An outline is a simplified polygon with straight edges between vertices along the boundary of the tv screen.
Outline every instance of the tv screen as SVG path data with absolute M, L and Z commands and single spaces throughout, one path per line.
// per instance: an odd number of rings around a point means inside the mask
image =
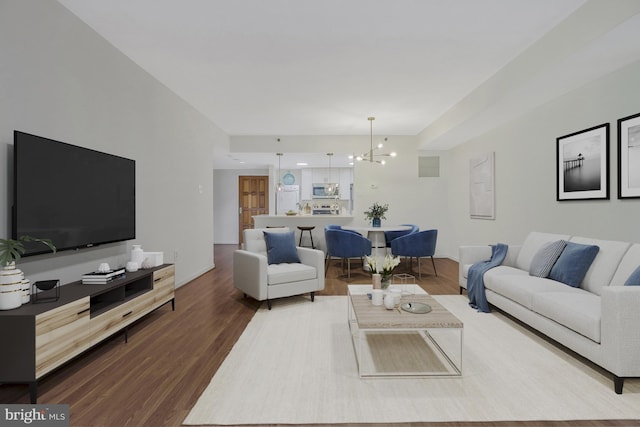
M 117 156 L 21 132 L 14 131 L 14 199 L 12 221 L 12 238 L 26 236 L 51 239 L 58 251 L 90 247 L 101 244 L 135 239 L 135 161 Z M 27 243 L 25 256 L 49 252 L 47 246 L 37 243 Z

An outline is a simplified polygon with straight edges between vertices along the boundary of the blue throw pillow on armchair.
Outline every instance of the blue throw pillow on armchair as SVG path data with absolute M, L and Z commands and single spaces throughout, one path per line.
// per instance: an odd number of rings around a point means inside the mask
M 552 268 L 548 278 L 561 282 L 573 287 L 579 287 L 596 256 L 599 251 L 599 247 L 594 245 L 589 245 L 579 244 L 568 241 L 566 246 L 562 253 Z
M 640 286 L 640 266 L 638 266 L 625 282 L 623 286 Z
M 264 231 L 265 242 L 267 247 L 268 264 L 293 263 L 300 263 L 300 260 L 298 256 L 295 242 L 294 231 L 273 233 Z

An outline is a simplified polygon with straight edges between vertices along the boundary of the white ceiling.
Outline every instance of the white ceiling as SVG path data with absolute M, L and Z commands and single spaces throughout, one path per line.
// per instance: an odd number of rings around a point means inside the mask
M 232 136 L 273 135 L 369 135 L 368 116 L 375 116 L 374 132 L 385 135 L 418 135 L 455 107 L 584 4 L 584 0 L 112 0 L 58 0 L 66 7 L 127 56 Z M 527 94 L 526 85 L 519 88 L 521 100 L 530 95 L 539 103 L 558 92 L 567 91 L 566 85 L 541 97 L 539 87 L 544 86 L 544 72 L 530 79 L 531 90 Z M 592 56 L 621 49 L 619 37 L 610 37 Z M 639 47 L 629 48 L 629 41 L 617 63 L 640 57 Z M 599 71 L 588 73 L 583 80 L 596 78 L 612 68 L 599 63 Z M 425 148 L 446 148 L 452 144 L 443 142 L 429 147 L 429 139 L 437 140 L 443 136 L 421 139 Z M 585 67 L 578 59 L 562 63 L 563 67 Z M 624 33 L 625 40 L 638 35 L 639 24 L 634 31 Z M 532 106 L 520 100 L 518 112 Z M 514 114 L 514 103 L 507 102 L 509 113 Z M 503 100 L 492 100 L 493 105 L 499 105 Z M 274 155 L 265 162 L 273 164 Z

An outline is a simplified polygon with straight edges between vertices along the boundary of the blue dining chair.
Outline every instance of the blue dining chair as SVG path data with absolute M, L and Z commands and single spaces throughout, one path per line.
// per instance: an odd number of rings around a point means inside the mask
M 327 230 L 339 230 L 357 234 L 360 235 L 362 235 L 360 233 L 354 230 L 343 229 L 342 226 L 338 225 L 330 224 L 331 225 L 326 225 L 324 229 L 326 233 Z
M 386 247 L 390 249 L 392 240 L 409 234 L 414 233 L 419 231 L 419 226 L 412 224 L 402 224 L 400 225 L 412 227 L 408 230 L 396 231 L 384 231 L 386 243 Z
M 344 267 L 344 260 L 347 259 L 348 273 L 348 277 L 350 280 L 350 262 L 351 258 L 360 258 L 362 263 L 364 263 L 364 256 L 371 255 L 372 247 L 371 241 L 358 233 L 347 230 L 337 229 L 325 229 L 325 241 L 327 249 L 325 271 L 325 276 L 331 258 L 341 258 Z
M 420 257 L 430 257 L 433 265 L 435 275 L 437 276 L 436 266 L 433 257 L 435 251 L 438 233 L 436 229 L 432 229 L 409 234 L 395 239 L 391 242 L 391 251 L 394 256 L 410 257 L 410 271 L 412 271 L 412 260 L 415 256 L 418 260 L 419 278 L 421 279 Z

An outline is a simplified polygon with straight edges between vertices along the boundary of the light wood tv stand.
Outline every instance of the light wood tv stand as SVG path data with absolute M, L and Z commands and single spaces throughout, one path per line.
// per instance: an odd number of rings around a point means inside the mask
M 125 330 L 125 342 L 128 337 L 127 328 L 130 324 L 170 301 L 175 311 L 175 270 L 173 265 L 166 264 L 155 268 L 126 273 L 126 277 L 114 280 L 107 284 L 84 284 L 80 281 L 61 286 L 59 300 L 52 302 L 26 304 L 14 310 L 0 311 L 0 342 L 4 343 L 0 352 L 0 383 L 29 383 L 30 403 L 35 404 L 37 400 L 37 381 L 47 374 L 113 334 Z

